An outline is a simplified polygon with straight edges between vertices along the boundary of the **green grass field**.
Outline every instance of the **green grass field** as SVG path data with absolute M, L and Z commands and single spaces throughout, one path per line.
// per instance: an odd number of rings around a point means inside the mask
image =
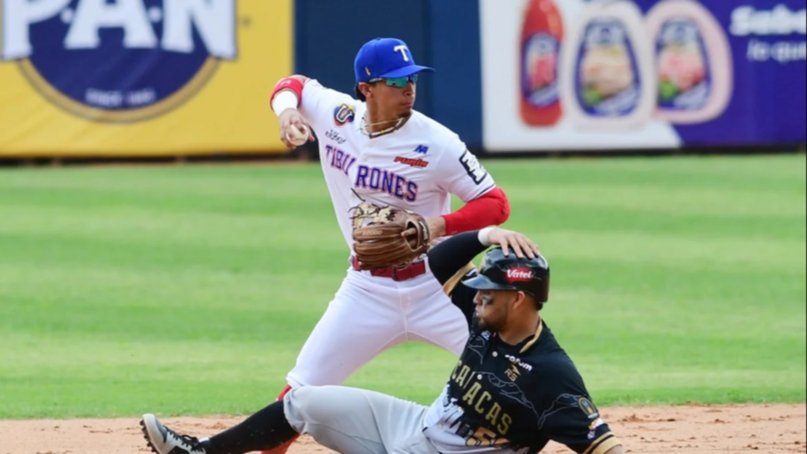
M 217 165 L 0 169 L 0 418 L 126 416 L 151 411 L 164 415 L 250 413 L 274 399 L 303 342 L 345 274 L 347 255 L 317 164 Z M 577 364 L 599 405 L 701 402 L 805 402 L 805 154 L 801 155 L 484 161 L 509 196 L 514 211 L 507 225 L 535 237 L 552 264 L 553 288 L 544 316 Z M 349 384 L 380 390 L 426 403 L 436 396 L 454 363 L 451 355 L 430 346 L 409 343 L 387 352 L 349 379 Z

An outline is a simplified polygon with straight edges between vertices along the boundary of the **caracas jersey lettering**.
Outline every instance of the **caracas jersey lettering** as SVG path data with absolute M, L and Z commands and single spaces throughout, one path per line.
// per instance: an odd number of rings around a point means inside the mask
M 51 101 L 69 112 L 97 121 L 135 121 L 156 116 L 176 107 L 197 92 L 211 76 L 220 59 L 234 59 L 236 55 L 236 33 L 235 0 L 188 1 L 184 0 L 58 0 L 37 1 L 22 0 L 2 0 L 0 4 L 3 38 L 0 42 L 0 60 L 17 61 L 30 82 Z
M 475 410 L 479 415 L 483 415 L 485 420 L 493 427 L 497 430 L 499 438 L 507 435 L 512 421 L 512 416 L 504 411 L 501 405 L 495 401 L 499 396 L 494 395 L 487 391 L 482 389 L 482 385 L 478 379 L 478 375 L 474 373 L 469 366 L 464 364 L 460 361 L 451 376 L 451 380 L 462 390 L 461 400 L 465 403 L 466 408 Z

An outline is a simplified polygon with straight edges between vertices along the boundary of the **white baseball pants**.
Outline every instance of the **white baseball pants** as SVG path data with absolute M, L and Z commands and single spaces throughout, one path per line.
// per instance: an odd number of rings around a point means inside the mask
M 341 386 L 304 386 L 293 390 L 284 397 L 284 412 L 291 426 L 300 433 L 310 434 L 317 442 L 340 453 L 357 454 L 439 454 L 423 434 L 423 419 L 427 407 L 376 392 Z
M 406 340 L 420 340 L 439 346 L 459 356 L 468 338 L 467 322 L 462 313 L 444 293 L 440 284 L 429 271 L 417 277 L 404 281 L 372 276 L 368 273 L 350 269 L 327 309 L 309 336 L 299 354 L 295 366 L 286 377 L 291 387 L 341 384 L 352 373 L 383 351 Z

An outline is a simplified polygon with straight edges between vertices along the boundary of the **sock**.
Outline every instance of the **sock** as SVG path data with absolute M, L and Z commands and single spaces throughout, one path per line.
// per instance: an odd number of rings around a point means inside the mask
M 276 401 L 252 415 L 242 422 L 212 437 L 202 444 L 207 454 L 240 454 L 255 451 L 259 451 L 273 448 L 299 435 L 289 424 L 285 417 L 282 401 Z

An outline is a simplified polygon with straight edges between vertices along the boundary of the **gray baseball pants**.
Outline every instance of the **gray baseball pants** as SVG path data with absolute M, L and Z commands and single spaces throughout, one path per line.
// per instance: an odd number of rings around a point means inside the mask
M 291 390 L 284 398 L 284 411 L 287 419 L 296 432 L 309 434 L 319 443 L 340 453 L 357 454 L 439 454 L 423 434 L 423 418 L 427 407 L 376 392 L 341 386 L 305 386 Z

